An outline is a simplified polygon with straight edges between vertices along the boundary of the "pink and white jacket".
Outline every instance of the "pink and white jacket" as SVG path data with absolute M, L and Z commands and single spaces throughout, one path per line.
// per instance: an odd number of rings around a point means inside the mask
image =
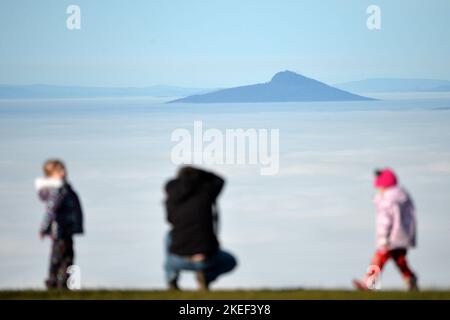
M 416 247 L 416 225 L 415 208 L 411 198 L 405 190 L 399 186 L 395 186 L 387 189 L 383 192 L 378 193 L 374 198 L 374 202 L 377 208 L 376 224 L 377 246 L 380 249 L 386 246 L 389 250 L 403 248 Z

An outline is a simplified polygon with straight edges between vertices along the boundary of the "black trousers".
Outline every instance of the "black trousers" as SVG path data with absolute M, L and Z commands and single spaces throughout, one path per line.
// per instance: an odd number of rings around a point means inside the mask
M 50 260 L 49 275 L 48 279 L 46 282 L 47 288 L 67 288 L 67 280 L 69 276 L 67 273 L 67 268 L 73 264 L 74 258 L 73 240 L 70 236 L 70 238 L 57 239 L 53 240 Z

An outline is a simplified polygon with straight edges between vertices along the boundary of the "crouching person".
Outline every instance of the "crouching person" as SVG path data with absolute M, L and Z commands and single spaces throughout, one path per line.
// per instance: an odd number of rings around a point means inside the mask
M 216 200 L 224 185 L 224 180 L 215 174 L 191 167 L 184 167 L 179 170 L 176 178 L 168 182 L 165 188 L 167 196 L 166 201 L 167 220 L 171 225 L 171 230 L 167 238 L 167 255 L 165 265 L 166 279 L 170 289 L 178 289 L 178 281 L 181 270 L 195 271 L 200 290 L 208 290 L 211 283 L 215 281 L 219 276 L 234 269 L 237 264 L 236 259 L 229 253 L 221 249 L 216 234 L 218 220 L 216 204 Z
M 45 162 L 43 168 L 45 178 L 36 178 L 36 187 L 39 198 L 46 204 L 46 210 L 40 230 L 40 236 L 41 240 L 48 236 L 52 239 L 52 244 L 48 279 L 45 282 L 47 289 L 62 289 L 67 288 L 67 280 L 69 276 L 66 269 L 74 264 L 74 252 L 73 235 L 83 233 L 83 224 L 82 211 L 79 199 L 77 195 L 66 180 L 66 171 L 65 166 L 61 160 L 52 159 Z

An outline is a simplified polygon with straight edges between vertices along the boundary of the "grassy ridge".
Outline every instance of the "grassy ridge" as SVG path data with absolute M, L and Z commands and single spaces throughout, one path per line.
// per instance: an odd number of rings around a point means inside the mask
M 433 291 L 435 290 L 416 292 L 388 291 L 368 292 L 363 292 L 340 290 L 232 290 L 222 291 L 200 292 L 186 291 L 178 292 L 159 290 L 152 291 L 128 290 L 85 290 L 76 292 L 64 291 L 49 291 L 26 290 L 22 291 L 0 291 L 0 299 L 105 299 L 109 300 L 124 299 L 140 299 L 163 300 L 170 299 L 207 300 L 222 299 L 226 300 L 241 299 L 253 299 L 258 300 L 262 299 L 273 300 L 303 299 L 326 300 L 345 299 L 343 300 L 364 299 L 427 299 L 450 300 L 450 291 Z

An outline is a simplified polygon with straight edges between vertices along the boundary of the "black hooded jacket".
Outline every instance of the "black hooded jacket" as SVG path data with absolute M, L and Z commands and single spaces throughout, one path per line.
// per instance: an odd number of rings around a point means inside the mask
M 217 252 L 219 245 L 214 229 L 215 219 L 213 211 L 213 207 L 218 196 L 223 187 L 224 183 L 223 179 L 211 173 L 196 169 L 196 174 L 188 177 L 180 177 L 168 182 L 165 189 L 167 194 L 166 204 L 167 214 L 167 219 L 172 226 L 170 252 L 183 256 L 190 256 L 196 254 L 204 254 L 208 256 L 212 255 Z
M 83 213 L 80 201 L 78 196 L 69 183 L 65 182 L 60 189 L 52 189 L 44 188 L 38 191 L 39 198 L 46 203 L 46 214 L 41 226 L 41 233 L 51 235 L 57 239 L 69 238 L 76 234 L 83 234 Z

